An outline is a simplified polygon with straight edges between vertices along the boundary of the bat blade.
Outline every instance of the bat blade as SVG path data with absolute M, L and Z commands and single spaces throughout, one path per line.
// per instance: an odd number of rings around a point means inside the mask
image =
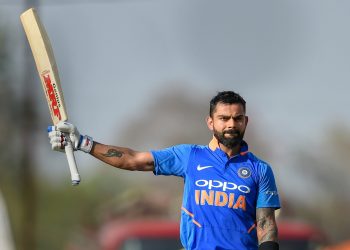
M 20 18 L 30 46 L 44 91 L 47 99 L 52 120 L 55 126 L 59 121 L 65 121 L 68 119 L 63 96 L 56 62 L 51 44 L 49 38 L 43 25 L 39 18 L 35 9 L 31 8 L 21 14 Z
M 20 18 L 33 55 L 34 59 L 39 75 L 49 108 L 53 124 L 55 125 L 61 121 L 68 121 L 68 116 L 66 110 L 56 62 L 50 40 L 42 23 L 34 8 L 30 8 L 21 14 Z M 80 181 L 80 177 L 76 165 L 72 146 L 69 142 L 65 148 L 73 185 L 78 185 Z

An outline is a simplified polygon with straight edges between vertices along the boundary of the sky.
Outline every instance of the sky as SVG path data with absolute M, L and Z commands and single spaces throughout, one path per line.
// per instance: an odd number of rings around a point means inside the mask
M 220 90 L 230 89 L 240 92 L 248 102 L 248 114 L 262 132 L 268 136 L 268 141 L 278 146 L 280 151 L 279 164 L 286 164 L 289 147 L 321 142 L 328 128 L 338 124 L 350 127 L 349 97 L 350 35 L 348 31 L 350 1 L 293 1 L 268 1 L 148 0 L 134 1 L 40 1 L 39 13 L 52 42 L 59 70 L 70 120 L 78 126 L 79 130 L 107 143 L 116 143 L 114 137 L 131 115 L 135 116 L 159 94 L 178 84 L 196 98 L 203 99 L 203 105 L 208 105 L 208 98 Z M 4 0 L 0 2 L 0 24 L 10 28 L 11 48 L 14 54 L 11 64 L 23 69 L 23 51 L 26 45 L 18 17 L 24 9 L 22 2 L 8 4 Z M 36 93 L 42 117 L 49 123 L 46 102 L 39 87 Z M 13 76 L 15 89 L 24 90 L 23 73 Z M 44 146 L 40 151 L 42 162 L 46 161 L 49 148 Z M 80 162 L 86 164 L 92 159 L 87 156 L 78 156 Z

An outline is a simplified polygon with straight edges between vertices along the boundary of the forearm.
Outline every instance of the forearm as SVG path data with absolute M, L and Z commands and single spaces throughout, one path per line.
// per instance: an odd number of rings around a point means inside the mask
M 257 209 L 257 233 L 259 244 L 259 245 L 265 242 L 271 241 L 276 242 L 278 242 L 278 231 L 277 224 L 275 219 L 274 210 L 273 208 L 261 208 Z
M 100 160 L 114 167 L 126 170 L 136 171 L 134 170 L 143 171 L 153 171 L 154 167 L 153 156 L 148 152 L 140 152 L 127 148 L 114 146 L 106 145 L 96 142 L 94 142 L 90 154 Z

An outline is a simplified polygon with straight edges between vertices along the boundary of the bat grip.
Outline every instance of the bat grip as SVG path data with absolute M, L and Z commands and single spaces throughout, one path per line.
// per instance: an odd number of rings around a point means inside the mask
M 73 151 L 73 148 L 71 142 L 67 142 L 67 144 L 65 147 L 65 151 L 67 158 L 71 175 L 72 185 L 75 186 L 79 184 L 80 182 L 80 178 L 77 167 Z

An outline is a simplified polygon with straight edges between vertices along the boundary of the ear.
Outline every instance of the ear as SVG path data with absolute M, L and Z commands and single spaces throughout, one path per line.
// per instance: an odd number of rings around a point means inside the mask
M 208 128 L 209 128 L 209 130 L 213 131 L 214 130 L 213 125 L 213 120 L 211 116 L 207 116 L 206 120 Z
M 246 123 L 245 121 L 246 125 L 247 126 L 249 120 L 248 116 L 245 116 Z

